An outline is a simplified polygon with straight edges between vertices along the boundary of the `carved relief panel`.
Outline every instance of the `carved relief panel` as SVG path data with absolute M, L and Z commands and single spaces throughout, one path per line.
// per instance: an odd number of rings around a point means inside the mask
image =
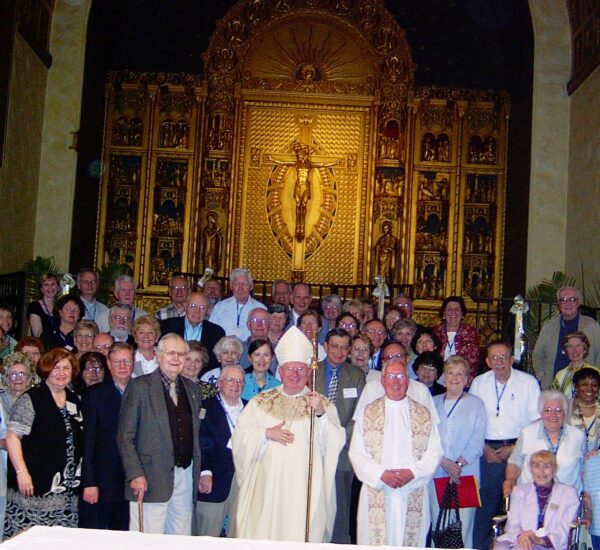
M 189 269 L 189 251 L 193 244 L 189 239 L 190 225 L 194 215 L 189 205 L 198 202 L 197 194 L 189 183 L 196 173 L 195 167 L 197 122 L 202 93 L 201 84 L 197 76 L 123 72 L 110 74 L 107 84 L 107 114 L 106 121 L 105 166 L 102 183 L 101 223 L 98 245 L 98 265 L 111 261 L 126 265 L 141 287 L 165 285 L 173 272 Z

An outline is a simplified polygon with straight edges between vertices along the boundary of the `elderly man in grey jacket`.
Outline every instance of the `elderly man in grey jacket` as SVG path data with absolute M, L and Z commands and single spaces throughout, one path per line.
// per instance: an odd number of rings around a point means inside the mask
M 122 402 L 118 432 L 118 443 L 126 478 L 126 497 L 130 502 L 130 530 L 139 530 L 138 502 L 143 502 L 143 532 L 190 535 L 194 506 L 200 473 L 199 426 L 200 396 L 198 386 L 180 375 L 189 349 L 187 343 L 177 334 L 164 335 L 158 344 L 157 353 L 159 368 L 150 374 L 136 378 L 127 387 Z
M 590 341 L 590 348 L 588 354 L 588 360 L 590 364 L 596 366 L 600 366 L 600 326 L 597 321 L 590 317 L 580 314 L 579 310 L 581 295 L 578 289 L 573 287 L 561 287 L 557 293 L 557 301 L 559 314 L 548 320 L 543 326 L 538 337 L 533 353 L 533 365 L 534 371 L 543 389 L 549 388 L 556 373 L 570 363 L 563 347 L 563 338 L 568 334 L 576 330 L 584 332 Z

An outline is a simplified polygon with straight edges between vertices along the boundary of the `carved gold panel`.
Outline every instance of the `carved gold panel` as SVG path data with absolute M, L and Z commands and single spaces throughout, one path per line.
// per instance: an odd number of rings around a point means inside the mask
M 358 281 L 364 270 L 364 231 L 365 207 L 368 195 L 367 166 L 368 158 L 364 144 L 368 136 L 370 113 L 368 108 L 330 105 L 326 107 L 256 101 L 247 101 L 243 109 L 243 130 L 240 142 L 240 157 L 237 162 L 240 185 L 237 190 L 235 220 L 239 220 L 232 229 L 234 237 L 234 264 L 248 266 L 257 279 L 290 278 L 291 259 L 294 254 L 294 227 L 297 222 L 294 188 L 299 172 L 293 152 L 294 143 L 300 141 L 308 145 L 310 169 L 311 198 L 307 204 L 302 259 L 305 281 L 326 282 L 332 279 L 331 267 L 335 265 L 335 279 L 341 283 L 351 284 Z

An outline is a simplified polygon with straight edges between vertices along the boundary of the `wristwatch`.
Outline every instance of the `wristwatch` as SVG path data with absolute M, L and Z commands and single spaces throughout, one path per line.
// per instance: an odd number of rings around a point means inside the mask
M 464 465 L 466 465 L 461 462 L 460 461 L 456 461 L 456 464 L 461 468 L 463 468 Z

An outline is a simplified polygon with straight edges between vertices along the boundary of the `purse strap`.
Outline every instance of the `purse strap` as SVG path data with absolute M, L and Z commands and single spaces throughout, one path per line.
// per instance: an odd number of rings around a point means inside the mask
M 440 525 L 444 530 L 452 521 L 452 513 L 454 510 L 455 522 L 460 520 L 458 497 L 456 484 L 449 479 L 444 491 L 441 504 L 440 512 L 439 512 L 436 524 L 436 531 L 440 531 Z

